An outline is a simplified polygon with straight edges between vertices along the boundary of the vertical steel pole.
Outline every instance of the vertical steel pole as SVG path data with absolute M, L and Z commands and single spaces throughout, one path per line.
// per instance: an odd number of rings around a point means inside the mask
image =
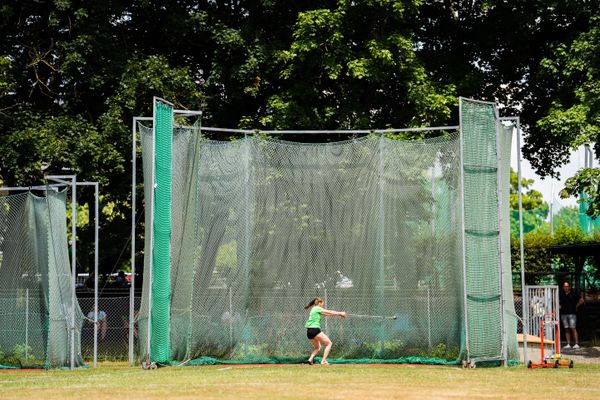
M 25 313 L 25 364 L 27 363 L 28 359 L 28 336 L 29 314 L 29 289 L 27 288 L 26 290 L 25 307 L 26 308 Z
M 517 144 L 518 178 L 518 194 L 519 216 L 519 228 L 520 250 L 520 261 L 522 296 L 523 322 L 523 342 L 524 362 L 526 366 L 528 361 L 527 344 L 527 337 L 529 330 L 529 324 L 528 295 L 526 290 L 525 275 L 524 250 L 523 216 L 522 195 L 522 181 L 521 158 L 521 139 L 520 118 L 516 117 L 517 135 Z
M 98 285 L 99 263 L 99 192 L 99 185 L 97 181 L 94 185 L 95 193 L 95 215 L 94 217 L 95 223 L 94 266 L 94 316 L 94 357 L 93 364 L 94 368 L 97 368 L 97 361 L 98 345 L 97 341 L 98 337 Z
M 465 196 L 464 192 L 465 188 L 464 169 L 464 138 L 462 114 L 462 105 L 463 99 L 459 96 L 459 126 L 460 148 L 460 160 L 461 200 L 461 235 L 462 239 L 463 263 L 463 297 L 464 319 L 466 359 L 467 363 L 470 361 L 469 335 L 468 314 L 467 291 L 466 262 L 466 248 L 465 225 Z
M 245 206 L 244 217 L 244 256 L 243 265 L 245 278 L 244 287 L 244 294 L 247 293 L 247 288 L 249 284 L 250 268 L 251 241 L 250 220 L 250 210 L 254 211 L 254 204 L 251 209 L 249 205 L 250 189 L 250 174 L 252 150 L 251 144 L 253 143 L 253 139 L 248 137 L 248 136 L 245 132 L 244 137 L 245 154 L 244 155 L 244 202 Z M 244 339 L 243 345 L 247 346 L 247 341 Z M 248 323 L 247 317 L 243 324 Z M 246 318 L 247 316 L 247 309 L 246 307 Z
M 135 293 L 135 281 L 136 267 L 135 263 L 136 245 L 136 236 L 135 232 L 136 218 L 136 189 L 137 149 L 137 118 L 134 117 L 132 127 L 132 195 L 131 238 L 131 277 L 129 309 L 129 320 L 128 351 L 128 360 L 130 365 L 133 366 L 134 362 L 134 322 L 135 315 L 134 311 Z
M 132 199 L 131 232 L 131 273 L 129 311 L 128 359 L 130 365 L 133 366 L 134 362 L 134 338 L 136 318 L 135 311 L 136 268 L 135 255 L 136 257 L 136 218 L 137 196 L 137 179 L 136 175 L 137 169 L 137 129 L 138 121 L 153 121 L 153 117 L 134 117 L 132 129 Z
M 435 242 L 437 238 L 436 231 L 437 207 L 437 199 L 435 183 L 436 176 L 435 175 L 435 165 L 431 168 L 432 198 L 432 217 L 431 221 L 432 229 L 432 237 Z M 430 285 L 431 284 L 427 283 L 427 318 L 428 340 L 428 345 L 429 357 L 432 353 L 431 330 L 431 302 Z
M 509 193 L 504 193 L 503 187 L 505 168 L 503 168 L 503 159 L 506 155 L 502 153 L 501 139 L 500 137 L 502 130 L 497 108 L 494 106 L 496 117 L 496 154 L 497 176 L 497 198 L 498 224 L 499 264 L 498 272 L 499 280 L 500 297 L 501 339 L 501 361 L 503 366 L 507 366 L 507 333 L 505 320 L 506 300 L 504 290 L 504 260 L 506 256 L 504 249 L 504 244 L 503 229 L 505 217 L 503 213 L 504 210 L 502 206 L 504 196 L 509 196 Z
M 379 299 L 378 303 L 379 307 L 376 314 L 385 315 L 383 303 L 384 303 L 385 271 L 385 224 L 384 191 L 385 184 L 384 179 L 384 170 L 385 166 L 384 151 L 384 133 L 381 133 L 379 140 L 379 219 L 379 283 L 381 288 L 378 293 Z M 384 350 L 384 336 L 382 331 L 382 327 L 379 328 L 380 336 L 380 347 L 382 353 Z
M 70 368 L 74 370 L 75 360 L 75 305 L 77 300 L 76 297 L 76 237 L 76 226 L 77 222 L 76 207 L 76 176 L 71 177 L 72 195 L 72 243 L 71 252 L 72 258 L 71 262 L 72 266 L 72 292 L 71 315 L 71 335 L 70 358 Z
M 431 356 L 432 347 L 431 336 L 431 304 L 430 287 L 428 283 L 427 288 L 427 311 L 428 325 L 427 323 L 428 329 L 428 343 L 429 355 Z
M 556 288 L 552 290 L 554 299 L 555 311 L 555 317 L 558 324 L 560 324 L 560 320 L 559 291 L 560 290 L 558 286 Z M 556 331 L 557 336 L 555 339 L 555 343 L 557 347 L 557 353 L 560 353 L 561 338 L 560 335 L 560 326 L 557 326 L 557 333 Z
M 233 345 L 233 310 L 232 289 L 230 285 L 229 288 L 228 292 L 229 302 L 229 329 L 230 345 Z
M 156 100 L 153 98 L 153 112 L 152 143 L 152 150 L 151 155 L 152 163 L 150 185 L 151 183 L 150 198 L 150 224 L 149 247 L 150 251 L 149 260 L 149 271 L 144 271 L 148 276 L 148 310 L 147 333 L 147 360 L 149 363 L 152 361 L 150 353 L 151 347 L 151 326 L 152 302 L 153 254 L 154 218 L 154 205 L 155 177 L 156 162 L 155 157 L 156 147 L 155 149 L 156 141 Z
M 71 322 L 71 344 L 70 365 L 71 369 L 74 369 L 75 361 L 75 315 L 76 293 L 76 227 L 77 222 L 76 207 L 76 178 L 74 175 L 72 178 L 72 246 L 71 250 L 72 256 L 72 287 Z

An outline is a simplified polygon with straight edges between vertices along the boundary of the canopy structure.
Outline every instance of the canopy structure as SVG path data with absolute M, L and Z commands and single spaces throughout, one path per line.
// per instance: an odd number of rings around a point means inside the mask
M 600 243 L 595 242 L 591 243 L 587 243 L 566 245 L 556 245 L 548 247 L 548 251 L 553 254 L 572 256 L 575 262 L 575 273 L 573 277 L 573 285 L 576 290 L 580 290 L 582 285 L 583 267 L 584 269 L 585 262 L 588 257 L 598 257 L 600 254 Z

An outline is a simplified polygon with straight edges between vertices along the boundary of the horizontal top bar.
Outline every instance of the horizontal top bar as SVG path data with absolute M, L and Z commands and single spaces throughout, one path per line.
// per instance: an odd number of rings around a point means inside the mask
M 159 101 L 164 103 L 172 107 L 174 107 L 174 105 L 173 103 L 166 100 L 157 96 L 154 96 L 154 101 L 158 100 Z
M 459 99 L 460 101 L 460 99 L 471 102 L 480 104 L 493 105 L 495 106 L 496 104 L 495 102 L 489 101 L 480 100 L 464 97 L 460 96 Z
M 74 179 L 78 176 L 76 175 L 46 175 L 45 178 L 48 179 Z
M 227 128 L 203 127 L 199 127 L 200 130 L 218 132 L 225 132 L 249 134 L 258 134 L 262 133 L 275 134 L 323 134 L 327 133 L 334 134 L 364 134 L 377 133 L 381 134 L 386 133 L 411 132 L 424 131 L 451 130 L 455 130 L 459 129 L 459 126 L 442 126 L 438 127 L 421 127 L 413 128 L 391 129 L 361 130 L 259 130 L 261 129 L 255 130 L 233 129 Z
M 36 190 L 46 190 L 50 187 L 55 188 L 69 186 L 71 185 L 59 184 L 52 184 L 50 185 L 38 185 L 34 186 L 18 187 L 0 187 L 0 191 L 17 191 Z
M 43 185 L 39 185 L 19 187 L 0 187 L 0 191 L 15 191 L 36 190 L 47 190 L 47 188 L 51 188 L 68 187 L 72 186 L 71 184 L 63 183 L 52 183 L 54 184 Z M 99 182 L 76 182 L 76 186 L 97 186 Z
M 202 111 L 184 110 L 173 110 L 174 115 L 175 114 L 186 115 L 202 115 Z

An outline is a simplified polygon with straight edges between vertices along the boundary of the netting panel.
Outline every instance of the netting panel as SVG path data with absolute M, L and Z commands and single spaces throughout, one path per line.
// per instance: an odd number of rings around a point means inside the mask
M 198 135 L 175 129 L 173 142 L 179 165 L 173 172 L 173 204 L 180 204 L 173 213 L 172 328 L 172 353 L 175 360 L 204 356 L 226 359 L 260 359 L 303 356 L 310 347 L 303 326 L 307 316 L 302 306 L 315 296 L 324 297 L 327 307 L 359 314 L 397 316 L 398 320 L 361 318 L 327 319 L 322 328 L 336 340 L 333 356 L 348 358 L 395 358 L 407 355 L 430 356 L 436 351 L 450 358 L 457 358 L 461 339 L 461 276 L 460 207 L 458 184 L 458 135 L 420 142 L 407 142 L 371 137 L 345 142 L 315 145 L 252 138 L 229 143 L 204 140 Z M 142 130 L 143 148 L 147 148 L 149 130 Z
M 465 254 L 467 322 L 469 359 L 483 359 L 500 358 L 502 354 L 502 320 L 503 312 L 501 278 L 500 240 L 498 186 L 498 161 L 495 108 L 493 104 L 466 101 L 461 99 L 461 129 L 463 136 L 463 150 Z
M 2 288 L 0 295 L 0 348 L 3 358 L 12 353 L 20 353 L 17 358 L 25 357 L 24 351 L 26 346 L 30 347 L 27 357 L 36 360 L 35 364 L 41 365 L 45 364 L 46 356 L 46 332 L 47 308 L 44 288 L 42 284 L 44 280 L 37 277 L 43 257 L 37 257 L 36 244 L 34 217 L 31 207 L 31 200 L 28 194 L 24 193 L 0 198 L 0 222 L 2 258 L 0 262 L 0 284 Z M 41 241 L 42 251 L 46 249 Z M 11 364 L 9 360 L 0 363 Z
M 507 126 L 502 125 L 499 133 L 498 148 L 500 156 L 500 160 L 499 164 L 501 181 L 500 187 L 501 193 L 500 200 L 501 225 L 500 230 L 502 237 L 502 284 L 503 302 L 505 327 L 506 335 L 507 356 L 508 360 L 519 360 L 518 344 L 516 338 L 518 319 L 515 307 L 512 280 L 511 246 L 510 239 L 510 168 L 513 125 Z
M 48 366 L 53 368 L 70 365 L 72 346 L 74 349 L 74 366 L 80 366 L 84 364 L 81 355 L 81 333 L 83 321 L 83 314 L 77 301 L 73 302 L 75 288 L 73 286 L 67 234 L 66 215 L 66 192 L 60 193 L 48 192 L 46 198 L 35 198 L 39 214 L 46 214 L 48 223 L 47 227 L 48 233 L 48 280 L 49 316 L 48 339 Z M 43 203 L 47 202 L 47 206 Z
M 83 317 L 78 305 L 72 306 L 73 289 L 71 279 L 67 238 L 65 194 L 49 192 L 46 197 L 37 197 L 29 193 L 0 197 L 0 363 L 15 366 L 37 366 L 53 368 L 70 366 L 71 343 L 74 339 L 75 367 L 83 364 L 80 352 L 80 331 Z M 73 312 L 76 326 L 71 330 Z

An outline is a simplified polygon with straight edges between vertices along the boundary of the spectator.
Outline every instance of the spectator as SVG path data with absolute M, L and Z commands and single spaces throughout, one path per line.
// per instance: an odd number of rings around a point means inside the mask
M 107 332 L 108 327 L 107 322 L 107 315 L 106 311 L 98 310 L 98 330 L 100 334 L 100 340 L 102 341 L 105 339 Z M 94 310 L 92 310 L 87 314 L 87 318 L 86 320 L 93 325 L 95 319 L 94 318 Z
M 562 287 L 563 289 L 560 296 L 560 305 L 561 321 L 564 328 L 567 341 L 567 345 L 562 348 L 567 349 L 571 349 L 572 338 L 574 343 L 572 349 L 580 349 L 578 335 L 576 328 L 577 322 L 576 314 L 580 306 L 584 304 L 584 300 L 581 294 L 572 291 L 568 282 L 564 282 Z
M 115 282 L 116 287 L 121 288 L 127 288 L 129 287 L 129 283 L 127 279 L 124 271 L 119 271 L 116 279 Z

